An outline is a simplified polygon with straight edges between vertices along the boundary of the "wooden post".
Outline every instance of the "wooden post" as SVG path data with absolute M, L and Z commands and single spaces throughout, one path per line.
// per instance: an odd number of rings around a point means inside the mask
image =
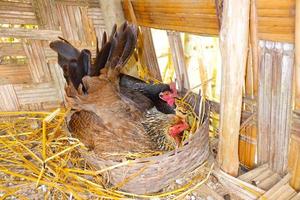
M 300 191 L 300 137 L 299 133 L 297 134 L 292 134 L 291 137 L 289 154 L 288 167 L 289 171 L 291 174 L 290 184 L 295 190 Z
M 244 78 L 246 63 L 249 29 L 249 20 L 250 0 L 229 0 L 224 1 L 222 25 L 220 35 L 220 43 L 222 59 L 222 69 L 221 92 L 220 135 L 218 158 L 221 168 L 226 172 L 234 176 L 238 175 L 239 162 L 238 155 L 238 146 L 240 123 L 242 100 L 242 87 L 244 82 Z
M 179 32 L 169 31 L 167 31 L 170 47 L 172 55 L 173 62 L 175 70 L 178 87 L 178 90 L 182 92 L 183 88 L 188 89 L 190 89 L 189 81 L 187 72 L 186 68 L 185 63 L 184 53 L 182 44 L 180 34 Z
M 122 6 L 121 1 L 122 0 L 99 0 L 102 12 L 104 19 L 106 30 L 110 33 L 114 24 L 116 23 L 118 25 L 122 24 L 125 20 Z
M 295 83 L 295 90 L 296 88 L 295 95 L 295 106 L 298 110 L 300 107 L 300 0 L 296 0 L 296 6 L 295 25 Z

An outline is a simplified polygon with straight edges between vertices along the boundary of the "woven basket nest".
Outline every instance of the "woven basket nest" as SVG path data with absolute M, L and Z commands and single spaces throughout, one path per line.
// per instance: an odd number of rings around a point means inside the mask
M 189 108 L 193 109 L 194 113 L 202 113 L 202 121 L 191 138 L 184 142 L 182 146 L 175 150 L 158 155 L 139 158 L 135 158 L 134 160 L 118 160 L 118 161 L 106 158 L 101 158 L 95 155 L 93 151 L 81 150 L 80 152 L 90 165 L 97 169 L 109 168 L 111 169 L 101 174 L 113 185 L 121 190 L 137 194 L 148 194 L 158 192 L 169 185 L 177 179 L 187 176 L 194 170 L 206 161 L 209 155 L 209 106 L 205 102 L 202 110 L 200 104 L 204 103 L 199 101 L 195 101 L 195 96 L 190 96 L 184 100 L 186 105 L 190 105 Z

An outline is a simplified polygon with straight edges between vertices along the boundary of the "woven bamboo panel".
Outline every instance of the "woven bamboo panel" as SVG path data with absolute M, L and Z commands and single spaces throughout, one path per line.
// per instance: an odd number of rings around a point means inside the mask
M 12 0 L 4 0 L 0 2 L 0 61 L 0 111 L 27 110 L 39 110 L 50 109 L 62 105 L 64 101 L 64 86 L 65 82 L 60 68 L 57 63 L 57 55 L 49 47 L 49 42 L 56 39 L 61 36 L 73 43 L 78 49 L 86 48 L 91 49 L 93 54 L 95 54 L 96 44 L 96 37 L 100 38 L 104 30 L 104 22 L 99 3 L 97 0 Z
M 37 24 L 37 20 L 32 6 L 30 1 L 13 1 L 15 2 L 10 1 L 6 1 L 4 0 L 5 1 L 0 1 L 0 15 L 1 23 L 12 24 Z
M 187 0 L 183 1 L 179 0 L 166 0 L 162 1 L 158 0 L 123 0 L 123 6 L 126 18 L 131 21 L 128 3 L 131 2 L 138 24 L 144 26 L 161 29 L 165 29 L 186 32 L 204 35 L 219 35 L 219 29 L 215 6 L 215 0 Z M 258 33 L 259 39 L 288 42 L 294 42 L 294 34 L 295 0 L 257 0 L 258 26 Z

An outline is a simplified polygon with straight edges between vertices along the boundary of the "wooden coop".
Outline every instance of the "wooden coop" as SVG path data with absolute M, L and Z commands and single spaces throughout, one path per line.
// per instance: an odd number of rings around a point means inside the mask
M 41 198 L 74 199 L 102 198 L 111 199 L 147 199 L 151 198 L 188 199 L 198 198 L 229 199 L 265 199 L 300 200 L 300 0 L 105 0 L 0 0 L 0 172 L 0 199 L 37 199 Z M 155 193 L 150 189 L 143 190 L 141 184 L 149 184 L 145 180 L 125 186 L 126 182 L 118 185 L 119 178 L 109 180 L 116 187 L 104 187 L 103 172 L 119 173 L 121 178 L 126 165 L 132 165 L 132 161 L 104 163 L 103 169 L 87 168 L 79 156 L 82 151 L 70 152 L 82 145 L 78 139 L 70 139 L 64 120 L 69 118 L 70 109 L 66 99 L 64 73 L 58 63 L 57 53 L 50 48 L 49 43 L 61 37 L 67 40 L 78 49 L 89 49 L 93 59 L 97 54 L 96 46 L 102 42 L 102 36 L 105 31 L 109 33 L 115 23 L 121 25 L 125 20 L 140 27 L 136 50 L 126 67 L 134 66 L 134 74 L 149 77 L 161 83 L 163 79 L 156 51 L 152 29 L 159 29 L 165 31 L 169 45 L 169 59 L 173 66 L 179 93 L 187 93 L 194 89 L 189 81 L 187 57 L 181 33 L 218 38 L 221 56 L 220 100 L 210 99 L 204 82 L 209 81 L 205 69 L 200 67 L 201 92 L 209 109 L 206 120 L 199 132 L 204 134 L 191 143 L 195 147 L 199 142 L 199 148 L 187 147 L 193 154 L 181 151 L 164 155 L 152 156 L 175 163 L 192 162 L 192 163 L 168 173 L 164 176 L 150 176 L 154 184 L 164 184 L 167 175 L 177 177 L 176 184 L 182 180 L 174 174 L 193 174 L 192 182 L 174 190 L 171 186 L 161 191 L 158 185 L 148 186 L 157 189 Z M 146 171 L 153 161 L 160 169 L 162 160 L 142 158 L 138 163 L 140 167 L 133 170 L 133 179 Z M 12 166 L 21 166 L 27 174 L 12 170 Z M 208 130 L 208 119 L 210 123 L 210 138 L 205 138 L 204 132 Z M 21 187 L 33 188 L 31 192 L 20 192 Z M 71 163 L 74 168 L 63 166 L 64 162 Z M 160 171 L 152 166 L 150 174 Z M 36 159 L 38 164 L 30 161 L 29 157 Z M 32 150 L 26 146 L 35 143 Z M 26 125 L 20 124 L 20 120 L 25 120 Z M 216 120 L 217 128 L 211 129 Z M 36 149 L 41 149 L 42 153 L 35 153 Z M 200 148 L 206 148 L 211 147 L 209 152 Z M 133 192 L 135 187 L 141 189 L 137 192 Z M 187 159 L 177 160 L 183 157 Z

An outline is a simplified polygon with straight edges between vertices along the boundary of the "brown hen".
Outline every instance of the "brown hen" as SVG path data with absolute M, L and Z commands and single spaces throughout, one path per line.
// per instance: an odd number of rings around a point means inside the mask
M 58 53 L 59 59 L 63 59 L 61 67 L 64 69 L 64 75 L 67 81 L 66 92 L 68 101 L 72 108 L 76 110 L 71 116 L 68 125 L 70 131 L 84 143 L 88 147 L 100 156 L 108 152 L 113 153 L 136 152 L 141 152 L 157 150 L 170 150 L 175 148 L 179 143 L 180 137 L 180 133 L 188 127 L 187 123 L 173 114 L 169 115 L 161 113 L 156 110 L 151 111 L 147 113 L 141 113 L 138 104 L 134 102 L 120 93 L 119 88 L 119 78 L 120 70 L 125 64 L 135 48 L 137 37 L 137 27 L 124 23 L 118 30 L 115 26 L 109 40 L 104 33 L 102 47 L 100 52 L 97 47 L 97 57 L 94 65 L 92 65 L 90 55 L 88 50 L 82 50 L 80 54 L 70 43 L 64 41 L 55 41 L 49 46 Z M 71 48 L 70 52 L 67 51 Z

